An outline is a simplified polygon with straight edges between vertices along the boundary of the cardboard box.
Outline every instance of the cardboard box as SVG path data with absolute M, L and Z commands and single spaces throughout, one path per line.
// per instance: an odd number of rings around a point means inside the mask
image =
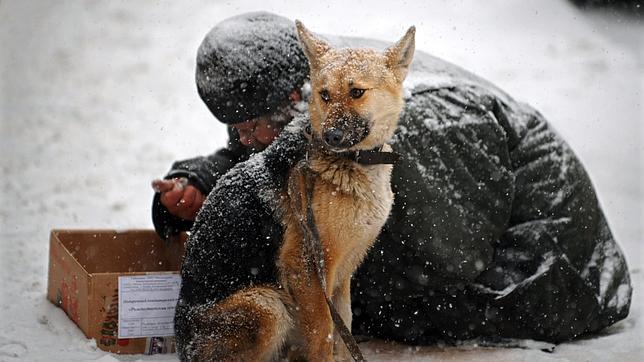
M 50 254 L 48 278 L 48 300 L 62 308 L 84 333 L 89 338 L 95 339 L 98 347 L 109 352 L 128 354 L 140 354 L 171 353 L 175 351 L 174 336 L 118 339 L 119 301 L 118 281 L 120 276 L 154 275 L 158 274 L 165 275 L 179 272 L 185 248 L 186 235 L 182 235 L 169 244 L 159 238 L 153 230 L 134 230 L 126 231 L 104 230 L 52 230 L 50 236 Z

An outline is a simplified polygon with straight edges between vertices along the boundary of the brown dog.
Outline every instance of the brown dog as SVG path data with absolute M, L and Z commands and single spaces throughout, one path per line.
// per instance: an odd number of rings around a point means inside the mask
M 346 151 L 369 150 L 380 148 L 393 136 L 403 106 L 402 85 L 414 53 L 414 28 L 410 29 L 402 39 L 383 54 L 367 49 L 334 49 L 297 22 L 297 29 L 301 45 L 309 61 L 312 93 L 309 106 L 312 132 L 312 145 L 309 150 L 308 171 L 296 168 L 291 171 L 288 181 L 300 183 L 288 196 L 291 203 L 285 222 L 286 227 L 279 262 L 282 284 L 292 297 L 295 305 L 299 306 L 294 316 L 305 343 L 307 359 L 331 360 L 334 349 L 339 360 L 348 358 L 346 348 L 336 334 L 319 280 L 310 277 L 312 271 L 305 269 L 308 255 L 302 255 L 304 236 L 297 220 L 303 214 L 292 201 L 305 193 L 303 172 L 312 172 L 314 183 L 311 203 L 323 251 L 324 276 L 326 280 L 326 295 L 330 296 L 347 326 L 351 326 L 350 278 L 377 237 L 389 214 L 393 200 L 390 184 L 391 164 L 362 165 L 345 157 Z
M 347 348 L 335 329 L 327 298 L 331 299 L 346 326 L 351 326 L 350 280 L 352 275 L 377 237 L 389 214 L 393 200 L 390 182 L 392 166 L 388 164 L 362 164 L 354 156 L 360 151 L 379 149 L 378 153 L 391 151 L 386 143 L 394 134 L 403 105 L 402 84 L 413 57 L 415 28 L 410 28 L 402 39 L 382 53 L 369 49 L 335 49 L 297 22 L 297 29 L 301 45 L 309 61 L 312 92 L 309 109 L 311 122 L 311 143 L 306 159 L 289 172 L 283 207 L 284 236 L 278 260 L 281 288 L 257 287 L 239 291 L 204 313 L 203 323 L 208 323 L 218 333 L 208 344 L 201 346 L 201 355 L 234 360 L 267 360 L 276 358 L 287 341 L 293 346 L 291 357 L 300 355 L 310 361 L 346 360 L 350 358 Z M 319 245 L 319 255 L 315 255 L 304 221 L 308 210 L 312 213 Z

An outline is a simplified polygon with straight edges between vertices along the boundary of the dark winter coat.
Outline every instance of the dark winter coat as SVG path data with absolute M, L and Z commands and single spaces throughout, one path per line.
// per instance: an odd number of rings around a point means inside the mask
M 612 236 L 589 179 L 577 157 L 537 111 L 515 101 L 489 83 L 437 58 L 418 51 L 408 79 L 411 87 L 392 146 L 403 158 L 394 168 L 392 183 L 395 199 L 391 215 L 377 241 L 353 279 L 353 332 L 412 343 L 425 343 L 438 339 L 462 339 L 478 337 L 519 337 L 558 342 L 598 330 L 627 317 L 632 289 L 624 257 Z M 176 163 L 169 176 L 186 175 L 204 191 L 214 186 L 194 224 L 182 270 L 183 284 L 175 322 L 179 345 L 189 342 L 193 333 L 201 333 L 191 325 L 192 314 L 248 285 L 276 282 L 275 260 L 283 231 L 274 210 L 288 170 L 303 154 L 305 142 L 301 132 L 306 118 L 292 122 L 271 146 L 241 163 L 247 156 L 233 144 L 212 156 Z M 160 231 L 182 226 L 161 217 L 155 223 Z M 362 40 L 358 42 L 382 48 L 381 43 Z

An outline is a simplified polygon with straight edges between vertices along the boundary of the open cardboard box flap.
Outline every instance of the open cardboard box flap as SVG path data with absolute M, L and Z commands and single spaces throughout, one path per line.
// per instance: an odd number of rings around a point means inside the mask
M 157 353 L 174 352 L 174 337 L 118 339 L 118 276 L 126 276 L 175 273 L 179 272 L 185 248 L 186 235 L 182 234 L 174 241 L 167 243 L 159 238 L 153 230 L 52 230 L 50 236 L 50 255 L 48 281 L 48 300 L 61 307 L 80 328 L 88 338 L 94 338 L 99 348 L 107 351 L 119 353 Z

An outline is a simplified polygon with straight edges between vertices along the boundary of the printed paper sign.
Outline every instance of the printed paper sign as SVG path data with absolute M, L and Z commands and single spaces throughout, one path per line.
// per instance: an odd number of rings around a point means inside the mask
M 118 277 L 118 298 L 119 302 L 118 317 L 118 338 L 161 337 L 174 335 L 174 315 L 181 282 L 180 275 L 176 274 L 156 274 L 157 275 L 122 276 Z

